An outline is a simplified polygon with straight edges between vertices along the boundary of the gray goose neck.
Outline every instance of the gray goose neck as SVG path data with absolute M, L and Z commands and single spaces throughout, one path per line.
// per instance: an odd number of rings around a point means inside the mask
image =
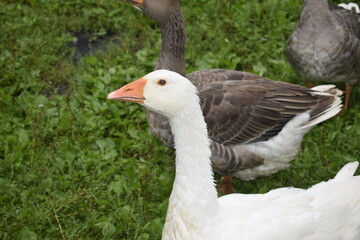
M 163 21 L 159 22 L 160 29 L 162 34 L 162 40 L 161 53 L 157 65 L 154 69 L 165 69 L 173 71 L 185 76 L 185 59 L 184 59 L 186 40 L 186 35 L 183 20 L 179 9 L 172 13 L 167 16 Z
M 304 18 L 309 18 L 309 17 L 317 19 L 318 18 L 324 18 L 324 16 L 330 16 L 331 12 L 330 11 L 329 5 L 327 0 L 306 0 L 301 18 L 306 17 Z

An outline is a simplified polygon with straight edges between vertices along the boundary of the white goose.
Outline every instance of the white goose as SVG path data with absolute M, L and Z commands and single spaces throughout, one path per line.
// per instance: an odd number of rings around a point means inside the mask
M 290 240 L 294 239 L 309 240 L 351 240 L 360 239 L 360 176 L 353 176 L 359 162 L 349 163 L 343 167 L 334 179 L 320 183 L 307 190 L 292 188 L 282 188 L 271 191 L 265 194 L 231 194 L 218 198 L 214 182 L 210 158 L 210 141 L 207 135 L 206 123 L 202 114 L 196 87 L 186 78 L 176 73 L 166 70 L 157 70 L 109 94 L 107 99 L 135 102 L 144 106 L 165 116 L 169 119 L 174 136 L 176 152 L 176 173 L 162 236 L 162 240 L 233 240 L 237 239 L 256 240 Z

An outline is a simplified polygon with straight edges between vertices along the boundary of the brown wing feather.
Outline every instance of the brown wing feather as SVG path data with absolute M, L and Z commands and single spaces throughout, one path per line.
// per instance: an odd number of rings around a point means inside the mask
M 243 72 L 234 70 L 220 69 L 204 69 L 206 70 L 202 70 L 196 71 L 186 75 L 187 78 L 199 89 L 205 88 L 207 85 L 216 82 L 221 82 L 225 80 L 235 79 L 238 80 L 244 80 L 242 79 L 253 80 L 259 79 L 263 78 L 259 76 L 251 73 Z
M 220 142 L 226 145 L 231 144 L 240 144 L 267 140 L 280 132 L 286 123 L 290 121 L 295 115 L 308 111 L 311 112 L 313 106 L 321 99 L 328 99 L 324 102 L 333 101 L 333 97 L 314 96 L 311 90 L 304 87 L 287 83 L 273 81 L 266 79 L 260 80 L 230 80 L 214 83 L 199 91 L 199 95 L 202 102 L 202 108 L 206 123 L 208 124 L 209 134 L 210 138 L 215 141 Z

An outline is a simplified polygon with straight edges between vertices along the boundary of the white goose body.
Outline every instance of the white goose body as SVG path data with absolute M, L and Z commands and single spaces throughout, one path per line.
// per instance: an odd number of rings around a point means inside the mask
M 271 191 L 265 194 L 231 194 L 218 198 L 214 182 L 210 159 L 211 153 L 209 140 L 205 123 L 200 106 L 196 88 L 187 79 L 176 73 L 165 70 L 158 70 L 109 94 L 108 99 L 137 102 L 152 110 L 160 113 L 169 118 L 174 137 L 176 152 L 176 173 L 162 236 L 162 240 L 313 240 L 351 240 L 360 239 L 360 177 L 354 175 L 359 162 L 349 163 L 343 167 L 334 179 L 316 185 L 307 190 L 292 188 L 282 188 Z

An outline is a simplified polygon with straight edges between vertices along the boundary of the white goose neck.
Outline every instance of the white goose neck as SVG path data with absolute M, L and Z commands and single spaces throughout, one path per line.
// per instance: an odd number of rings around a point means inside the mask
M 170 119 L 171 128 L 174 135 L 176 154 L 176 177 L 186 176 L 185 181 L 189 182 L 189 179 L 194 178 L 202 183 L 206 183 L 207 189 L 215 190 L 214 186 L 213 173 L 211 167 L 211 163 L 210 159 L 211 155 L 210 145 L 210 141 L 207 134 L 207 127 L 203 117 L 202 112 L 199 106 L 189 106 L 188 108 L 181 112 L 175 117 Z M 197 187 L 194 181 L 189 187 Z M 204 185 L 200 187 L 203 189 Z
M 176 175 L 172 191 L 169 202 L 169 206 L 163 233 L 163 239 L 195 239 L 202 234 L 202 227 L 204 223 L 215 216 L 218 210 L 217 193 L 214 182 L 210 159 L 211 154 L 210 145 L 210 141 L 207 135 L 206 125 L 199 104 L 194 105 L 196 106 L 191 106 L 176 115 L 176 117 L 170 118 L 170 122 L 175 141 L 176 155 Z

